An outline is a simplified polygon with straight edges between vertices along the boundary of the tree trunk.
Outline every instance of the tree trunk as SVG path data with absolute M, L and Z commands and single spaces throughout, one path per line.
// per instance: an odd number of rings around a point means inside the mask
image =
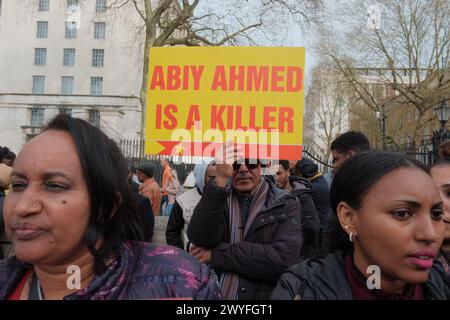
M 149 63 L 149 58 L 150 54 L 149 51 L 152 46 L 151 39 L 151 34 L 148 32 L 146 32 L 145 38 L 143 66 L 142 83 L 140 93 L 141 117 L 141 121 L 140 138 L 145 139 L 146 116 L 147 96 L 148 79 Z

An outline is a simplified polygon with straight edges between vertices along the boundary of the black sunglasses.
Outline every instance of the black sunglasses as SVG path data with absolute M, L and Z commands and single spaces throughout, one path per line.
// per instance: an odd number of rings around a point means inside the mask
M 256 169 L 260 164 L 260 160 L 258 159 L 241 159 L 233 163 L 233 170 L 235 171 L 239 170 L 240 166 L 244 163 L 246 167 L 251 170 Z

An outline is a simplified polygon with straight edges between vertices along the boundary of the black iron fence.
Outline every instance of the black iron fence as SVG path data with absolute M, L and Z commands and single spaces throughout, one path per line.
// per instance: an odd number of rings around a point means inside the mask
M 120 148 L 131 166 L 137 166 L 144 162 L 148 162 L 154 165 L 155 169 L 155 179 L 160 183 L 162 176 L 162 169 L 159 163 L 160 156 L 149 156 L 144 155 L 144 140 L 124 140 L 120 142 Z M 415 159 L 427 165 L 432 165 L 434 158 L 432 144 L 418 148 L 413 146 L 402 146 L 402 148 L 394 149 L 390 149 L 389 151 L 401 153 L 407 156 L 407 157 Z M 303 157 L 307 158 L 315 162 L 318 166 L 319 171 L 325 174 L 331 170 L 332 164 L 330 159 L 325 159 L 313 149 L 307 146 L 303 146 Z M 177 171 L 181 183 L 183 183 L 190 171 L 193 170 L 194 164 L 184 163 L 174 164 L 173 166 Z M 164 157 L 169 159 L 169 161 L 174 160 L 170 157 Z
M 171 163 L 171 167 L 176 170 L 178 177 L 180 183 L 183 184 L 189 174 L 193 169 L 194 168 L 194 164 L 182 163 Z M 137 166 L 144 163 L 148 163 L 154 166 L 155 170 L 154 173 L 154 177 L 157 182 L 161 187 L 162 180 L 163 170 L 160 164 L 160 160 L 159 159 L 155 159 L 143 158 L 145 159 L 141 159 L 141 160 Z
M 182 185 L 189 174 L 194 168 L 194 164 L 186 163 L 180 163 L 179 158 L 174 159 L 173 157 L 168 156 L 164 156 L 144 155 L 144 140 L 122 140 L 119 144 L 120 149 L 126 158 L 130 167 L 137 167 L 142 164 L 147 163 L 153 165 L 155 169 L 154 176 L 155 179 L 161 187 L 162 177 L 162 168 L 160 164 L 160 158 L 168 159 L 171 163 L 171 167 L 177 171 L 178 179 Z
M 124 155 L 127 159 L 140 159 L 144 158 L 144 140 L 133 140 L 129 139 L 131 140 L 121 140 L 119 144 L 121 150 Z
M 159 175 L 162 174 L 159 169 L 159 160 L 163 157 L 157 156 L 145 155 L 144 148 L 144 140 L 135 140 L 132 139 L 128 140 L 122 140 L 119 145 L 122 152 L 127 159 L 130 166 L 137 166 L 145 162 L 149 162 L 155 165 L 155 177 L 157 177 L 157 181 L 159 181 Z M 321 172 L 326 173 L 333 167 L 329 160 L 325 159 L 312 149 L 307 146 L 303 146 L 303 157 L 309 158 L 318 164 L 319 170 Z M 193 165 L 185 164 L 173 165 L 177 169 L 179 176 L 181 175 L 184 179 L 193 167 Z M 165 157 L 163 158 L 168 158 L 171 162 L 173 157 Z M 182 183 L 181 177 L 179 178 Z M 178 158 L 174 160 L 179 160 Z
M 419 148 L 421 149 L 407 151 L 404 153 L 407 157 L 415 159 L 427 165 L 432 165 L 434 160 L 433 151 L 434 150 L 424 147 L 426 148 Z

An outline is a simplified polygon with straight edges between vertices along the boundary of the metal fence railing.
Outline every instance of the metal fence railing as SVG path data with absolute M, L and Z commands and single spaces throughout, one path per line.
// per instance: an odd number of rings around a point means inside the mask
M 118 144 L 123 154 L 126 158 L 130 167 L 135 167 L 135 168 L 144 163 L 149 163 L 155 168 L 154 177 L 157 182 L 161 187 L 162 177 L 162 168 L 160 164 L 160 159 L 164 158 L 169 160 L 171 163 L 171 167 L 177 171 L 178 179 L 182 185 L 191 170 L 192 171 L 194 167 L 194 164 L 186 163 L 178 163 L 178 161 L 173 162 L 171 157 L 160 156 L 150 155 L 145 155 L 144 148 L 144 140 L 123 140 Z
M 131 166 L 137 166 L 144 162 L 151 162 L 155 167 L 155 179 L 159 182 L 162 174 L 162 170 L 159 164 L 160 156 L 149 156 L 144 155 L 144 140 L 122 140 L 120 143 L 120 148 Z M 429 145 L 418 148 L 407 148 L 391 150 L 390 151 L 404 154 L 408 157 L 413 158 L 425 164 L 430 165 L 433 163 L 433 152 Z M 303 157 L 314 161 L 318 166 L 319 172 L 326 174 L 332 169 L 332 163 L 330 159 L 325 159 L 311 147 L 307 146 L 303 146 Z M 177 171 L 181 184 L 186 177 L 193 168 L 194 164 L 187 164 L 183 163 L 174 165 L 174 167 Z

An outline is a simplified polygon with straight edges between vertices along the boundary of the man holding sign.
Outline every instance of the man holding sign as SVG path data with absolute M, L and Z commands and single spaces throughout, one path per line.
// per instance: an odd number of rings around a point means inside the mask
M 261 161 L 253 159 L 242 159 L 243 147 L 235 147 L 233 143 L 227 143 L 225 153 L 219 152 L 216 158 L 216 180 L 206 185 L 204 194 L 195 209 L 188 228 L 188 238 L 192 242 L 190 253 L 202 263 L 209 263 L 220 277 L 220 285 L 224 298 L 231 300 L 240 299 L 267 299 L 281 274 L 299 259 L 302 243 L 299 204 L 295 197 L 276 187 L 261 177 Z M 226 184 L 230 178 L 232 182 L 231 188 Z
M 192 244 L 189 251 L 201 262 L 209 263 L 220 276 L 221 287 L 226 299 L 267 299 L 279 276 L 300 257 L 302 242 L 299 204 L 297 200 L 261 177 L 261 161 L 255 159 L 279 159 L 296 160 L 301 159 L 304 92 L 304 71 L 305 53 L 304 48 L 206 47 L 192 48 L 178 47 L 174 48 L 153 48 L 151 52 L 146 130 L 146 154 L 216 157 L 217 171 L 215 184 L 209 181 L 201 198 L 195 209 L 188 230 L 188 237 Z M 227 180 L 232 180 L 232 186 L 227 186 Z M 225 141 L 231 141 L 224 150 Z

